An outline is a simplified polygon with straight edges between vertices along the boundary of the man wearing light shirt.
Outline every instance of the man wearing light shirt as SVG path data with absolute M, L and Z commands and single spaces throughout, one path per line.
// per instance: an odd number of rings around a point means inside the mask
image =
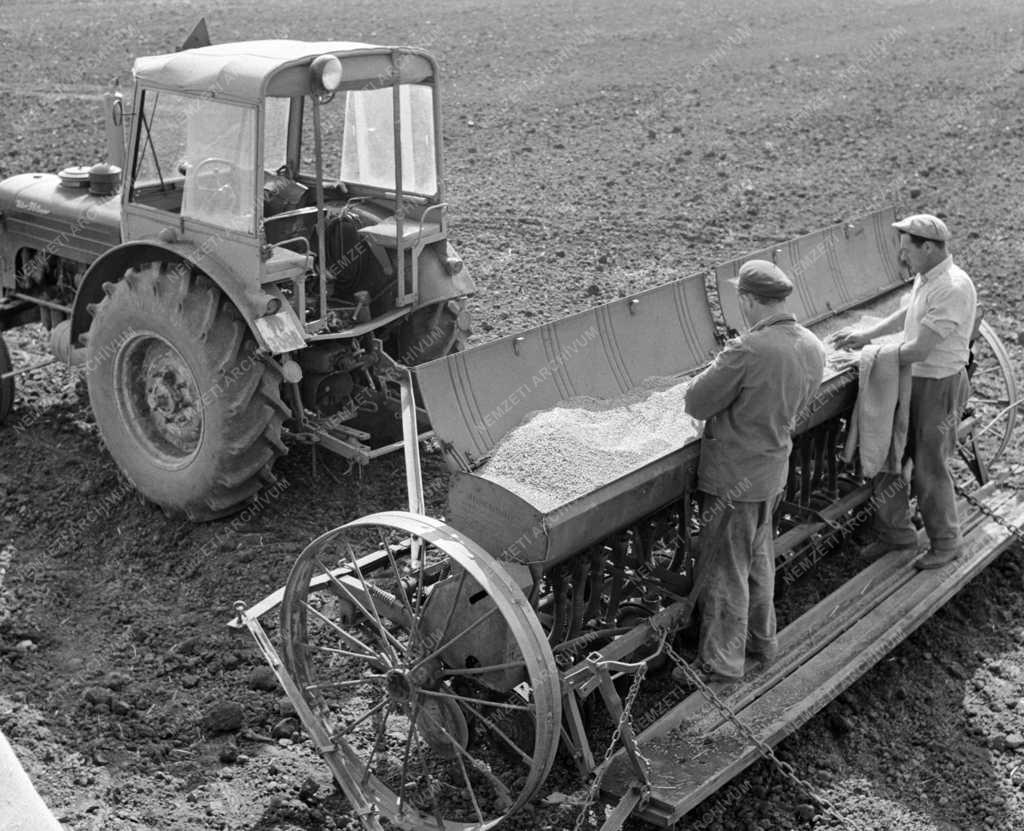
M 970 390 L 966 369 L 977 308 L 976 290 L 969 276 L 954 263 L 945 246 L 951 235 L 944 221 L 934 216 L 920 213 L 893 224 L 900 232 L 900 257 L 916 276 L 907 305 L 872 327 L 845 329 L 832 336 L 839 348 L 860 349 L 875 338 L 902 330 L 905 338 L 899 349 L 900 364 L 913 367 L 907 454 L 913 461 L 912 485 L 930 544 L 929 551 L 914 564 L 919 568 L 938 568 L 956 559 L 963 550 L 953 480 L 946 461 L 956 447 L 956 431 Z M 911 518 L 907 488 L 893 487 L 894 474 L 881 474 L 875 480 L 875 495 L 888 494 L 878 502 L 873 526 L 877 539 L 863 551 L 869 556 L 891 550 L 916 547 L 916 534 Z

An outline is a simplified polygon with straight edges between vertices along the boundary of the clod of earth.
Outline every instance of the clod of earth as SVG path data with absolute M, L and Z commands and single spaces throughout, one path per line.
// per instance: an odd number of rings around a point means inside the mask
M 205 712 L 201 720 L 202 727 L 212 733 L 223 733 L 236 731 L 243 725 L 244 715 L 241 705 L 234 702 L 221 702 L 214 705 Z

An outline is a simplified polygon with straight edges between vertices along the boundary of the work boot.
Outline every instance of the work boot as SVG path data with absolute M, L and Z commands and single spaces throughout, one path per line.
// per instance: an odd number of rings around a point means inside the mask
M 939 550 L 931 548 L 921 557 L 914 562 L 914 567 L 920 570 L 935 569 L 940 568 L 954 561 L 960 556 L 961 552 L 957 549 Z
M 878 538 L 877 534 L 871 527 L 869 523 L 862 523 L 855 528 L 850 537 L 852 544 L 858 548 L 863 547 L 877 540 Z
M 745 668 L 745 675 L 755 672 L 760 672 L 768 668 L 775 662 L 778 653 L 776 649 L 770 652 L 754 651 L 749 651 L 746 653 Z

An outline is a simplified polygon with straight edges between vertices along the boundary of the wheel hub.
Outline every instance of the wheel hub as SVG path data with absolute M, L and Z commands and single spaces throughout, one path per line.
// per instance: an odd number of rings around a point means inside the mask
M 401 669 L 391 669 L 385 675 L 385 689 L 390 699 L 397 704 L 407 704 L 411 699 L 414 692 L 414 687 L 406 671 Z
M 445 758 L 454 758 L 458 752 L 457 747 L 465 748 L 468 742 L 468 727 L 465 717 L 457 704 L 452 700 L 440 697 L 437 690 L 432 691 L 423 684 L 429 683 L 431 674 L 425 664 L 417 668 L 398 667 L 387 670 L 384 676 L 384 690 L 394 709 L 412 715 L 416 720 L 416 726 L 422 737 L 436 754 Z
M 169 440 L 185 452 L 189 452 L 197 446 L 201 425 L 201 419 L 196 403 L 198 397 L 194 379 L 176 351 L 165 349 L 151 350 L 157 353 L 149 365 L 146 383 L 146 399 L 155 420 Z
M 193 372 L 178 350 L 162 337 L 150 333 L 136 338 L 125 345 L 118 356 L 116 396 L 126 422 L 136 438 L 154 458 L 171 467 L 188 461 L 198 450 L 203 435 L 203 420 L 201 398 Z

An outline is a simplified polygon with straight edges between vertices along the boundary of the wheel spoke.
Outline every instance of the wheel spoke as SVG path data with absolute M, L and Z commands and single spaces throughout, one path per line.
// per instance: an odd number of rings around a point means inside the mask
M 306 601 L 301 604 L 309 611 L 326 623 L 338 634 L 341 639 L 354 648 L 364 650 L 365 654 L 360 657 L 369 658 L 377 658 L 379 657 L 373 649 L 343 629 L 336 623 Z
M 488 726 L 502 738 L 529 768 L 534 760 L 498 726 L 469 703 L 463 703 L 463 706 Z
M 369 613 L 361 602 L 348 587 L 318 560 L 318 564 L 332 583 L 339 588 L 356 607 L 368 620 L 376 622 L 383 640 L 385 648 L 394 662 L 398 661 L 397 655 L 394 651 L 393 646 L 403 649 L 401 645 L 384 627 L 376 613 L 376 608 L 371 597 L 369 598 L 370 604 L 374 609 L 374 614 Z
M 412 744 L 416 739 L 416 718 L 419 708 L 418 701 L 414 701 L 412 705 L 410 716 L 410 730 L 406 742 L 404 751 L 400 776 L 399 795 L 400 815 L 404 813 L 405 803 L 405 794 L 407 778 L 408 762 Z
M 377 531 L 382 547 L 385 551 L 395 576 L 399 596 L 409 616 L 410 624 L 410 652 L 414 651 L 416 642 L 418 638 L 419 620 L 412 607 L 406 594 L 396 560 L 390 546 L 384 536 L 382 529 L 378 526 Z
M 496 605 L 490 609 L 474 621 L 465 629 L 440 646 L 427 656 L 419 660 L 413 668 L 413 672 L 428 661 L 441 654 L 454 643 L 479 626 L 487 620 L 499 610 Z
M 405 649 L 400 642 L 389 633 L 382 621 L 371 593 L 367 589 L 367 598 L 375 621 L 385 641 L 392 643 L 397 651 L 392 654 L 397 663 L 399 653 L 404 653 Z M 344 540 L 347 554 L 355 569 L 359 580 L 363 588 L 372 585 L 366 579 L 363 573 L 357 557 L 349 541 Z
M 376 713 L 378 712 L 388 704 L 388 699 L 383 699 L 374 705 L 355 721 L 348 725 L 346 728 L 339 733 L 332 734 L 332 739 L 339 738 L 348 734 L 368 718 L 372 717 Z
M 467 696 L 463 696 L 452 693 L 445 693 L 435 690 L 420 689 L 422 693 L 429 696 L 451 699 L 460 702 L 469 702 L 478 704 L 489 707 L 498 707 L 506 709 L 530 712 L 535 712 L 535 706 L 531 705 L 523 705 L 513 704 L 506 702 L 490 701 Z
M 438 828 L 443 831 L 444 827 L 444 823 L 437 798 L 437 794 L 432 782 L 434 778 L 430 772 L 423 750 L 421 743 L 416 743 L 416 750 L 430 796 L 433 809 L 434 817 L 438 824 Z
M 464 763 L 461 754 L 456 757 L 464 780 L 466 784 L 473 807 L 481 824 L 484 824 L 484 818 L 474 789 L 470 780 Z
M 369 780 L 372 764 L 374 757 L 383 743 L 383 737 L 388 717 L 391 715 L 391 707 L 389 701 L 385 701 L 385 712 L 378 725 L 370 753 L 367 759 L 362 778 L 361 783 L 364 787 Z
M 440 677 L 481 675 L 508 669 L 516 669 L 525 667 L 526 665 L 524 661 L 511 662 L 487 666 L 464 668 L 445 669 L 440 672 Z
M 320 652 L 338 655 L 359 660 L 367 661 L 371 661 L 375 663 L 385 660 L 377 655 L 368 655 L 364 653 L 357 653 L 333 647 L 316 644 L 310 644 L 309 647 Z
M 423 580 L 426 569 L 426 549 L 425 540 L 419 539 L 420 544 L 417 547 L 416 538 L 410 538 L 410 554 L 411 562 L 418 563 L 417 582 L 417 597 L 422 599 L 424 590 Z
M 332 688 L 348 687 L 371 683 L 375 681 L 382 681 L 385 676 L 377 674 L 373 674 L 360 677 L 357 679 L 349 679 L 337 681 L 326 681 L 307 685 L 303 688 L 310 691 Z
M 457 755 L 456 759 L 472 803 L 475 812 L 481 824 L 485 821 L 477 799 L 475 791 L 470 780 L 464 763 L 461 755 Z
M 473 767 L 491 782 L 499 799 L 507 802 L 511 802 L 507 787 L 498 777 L 481 762 L 466 751 L 447 730 L 444 726 L 438 723 L 428 711 L 424 710 L 424 717 L 430 720 L 449 740 L 456 751 L 456 757 L 459 761 L 470 795 L 481 821 L 483 820 L 476 798 L 474 790 L 466 772 L 465 767 L 461 760 L 465 757 Z

